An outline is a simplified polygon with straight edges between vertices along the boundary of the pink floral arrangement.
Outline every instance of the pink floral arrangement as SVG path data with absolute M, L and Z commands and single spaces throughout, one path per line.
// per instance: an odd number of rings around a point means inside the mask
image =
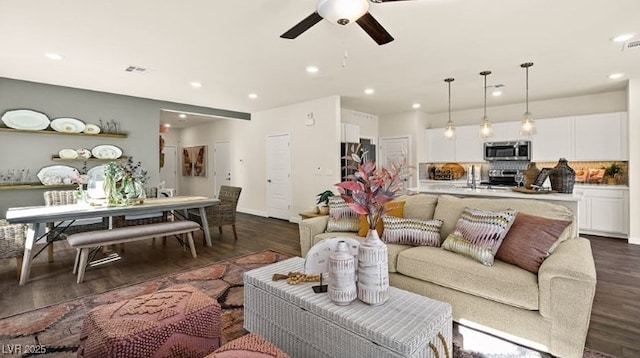
M 411 167 L 407 165 L 406 150 L 404 147 L 400 162 L 391 162 L 391 169 L 383 168 L 376 168 L 375 162 L 366 160 L 366 152 L 360 156 L 356 154 L 343 158 L 350 162 L 346 168 L 355 172 L 350 174 L 341 182 L 336 185 L 341 196 L 353 211 L 361 215 L 366 215 L 370 229 L 375 229 L 378 222 L 388 211 L 386 204 L 398 196 L 398 192 L 404 188 L 404 181 L 410 174 Z

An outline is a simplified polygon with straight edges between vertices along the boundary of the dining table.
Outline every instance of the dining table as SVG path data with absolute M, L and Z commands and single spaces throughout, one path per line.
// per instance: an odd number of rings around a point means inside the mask
M 114 206 L 102 205 L 92 205 L 87 203 L 52 206 L 34 206 L 9 208 L 6 213 L 6 220 L 12 224 L 27 224 L 27 229 L 20 281 L 20 285 L 26 284 L 29 278 L 32 262 L 36 252 L 36 245 L 47 245 L 38 241 L 46 239 L 46 234 L 38 236 L 42 227 L 49 222 L 63 222 L 91 218 L 101 218 L 128 215 L 141 215 L 167 211 L 181 212 L 184 217 L 188 217 L 187 210 L 192 209 L 198 209 L 207 247 L 212 245 L 205 208 L 218 204 L 220 200 L 202 196 L 173 196 L 175 197 L 151 198 L 145 199 L 142 203 L 134 205 L 118 205 Z

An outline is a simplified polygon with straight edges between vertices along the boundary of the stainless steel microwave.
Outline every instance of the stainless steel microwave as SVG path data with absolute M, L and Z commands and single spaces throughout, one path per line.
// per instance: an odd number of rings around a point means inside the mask
M 484 151 L 483 156 L 485 161 L 530 161 L 531 159 L 532 148 L 531 141 L 507 141 L 503 142 L 485 142 L 483 147 Z

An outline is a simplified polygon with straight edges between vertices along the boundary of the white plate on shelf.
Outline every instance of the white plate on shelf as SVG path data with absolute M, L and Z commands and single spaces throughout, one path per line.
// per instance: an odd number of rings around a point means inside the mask
M 122 157 L 122 150 L 116 146 L 110 145 L 99 145 L 90 150 L 93 156 L 99 159 L 116 159 Z
M 85 126 L 84 133 L 89 134 L 99 134 L 101 131 L 100 127 L 94 124 L 88 124 Z
M 85 148 L 81 148 L 76 150 L 77 156 L 78 158 L 83 159 L 87 159 L 91 158 L 92 155 L 90 150 Z
M 84 122 L 74 118 L 69 118 L 63 117 L 61 118 L 57 118 L 52 120 L 50 124 L 52 129 L 59 132 L 72 133 L 80 133 L 85 130 L 85 126 Z
M 58 154 L 61 159 L 74 159 L 78 158 L 78 153 L 76 150 L 72 149 L 61 149 Z
M 9 128 L 24 130 L 41 130 L 45 129 L 49 126 L 50 122 L 49 118 L 43 113 L 31 110 L 23 109 L 17 110 L 9 110 L 4 113 L 1 119 Z
M 73 178 L 76 178 L 80 175 L 77 169 L 69 166 L 63 165 L 54 165 L 42 168 L 37 174 L 38 179 L 45 185 L 49 185 L 70 184 Z
M 87 176 L 88 178 L 95 177 L 104 177 L 104 175 L 105 165 L 101 165 L 90 168 L 87 172 Z

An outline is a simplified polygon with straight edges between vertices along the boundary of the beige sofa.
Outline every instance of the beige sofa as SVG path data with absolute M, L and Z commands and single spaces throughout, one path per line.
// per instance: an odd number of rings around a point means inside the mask
M 589 324 L 592 304 L 596 286 L 596 274 L 590 243 L 587 239 L 578 237 L 575 217 L 570 210 L 562 206 L 542 201 L 521 199 L 461 198 L 445 195 L 418 194 L 395 199 L 405 201 L 404 217 L 443 220 L 441 235 L 443 241 L 455 225 L 465 207 L 493 210 L 510 208 L 533 215 L 572 221 L 560 238 L 552 254 L 544 260 L 537 275 L 513 265 L 498 260 L 491 266 L 485 266 L 474 260 L 438 247 L 397 245 L 388 244 L 390 285 L 450 303 L 453 308 L 454 321 L 560 357 L 582 357 Z M 305 219 L 299 224 L 301 251 L 304 257 L 310 247 L 325 238 L 342 236 L 359 238 L 356 233 L 346 233 L 326 232 L 328 216 Z

